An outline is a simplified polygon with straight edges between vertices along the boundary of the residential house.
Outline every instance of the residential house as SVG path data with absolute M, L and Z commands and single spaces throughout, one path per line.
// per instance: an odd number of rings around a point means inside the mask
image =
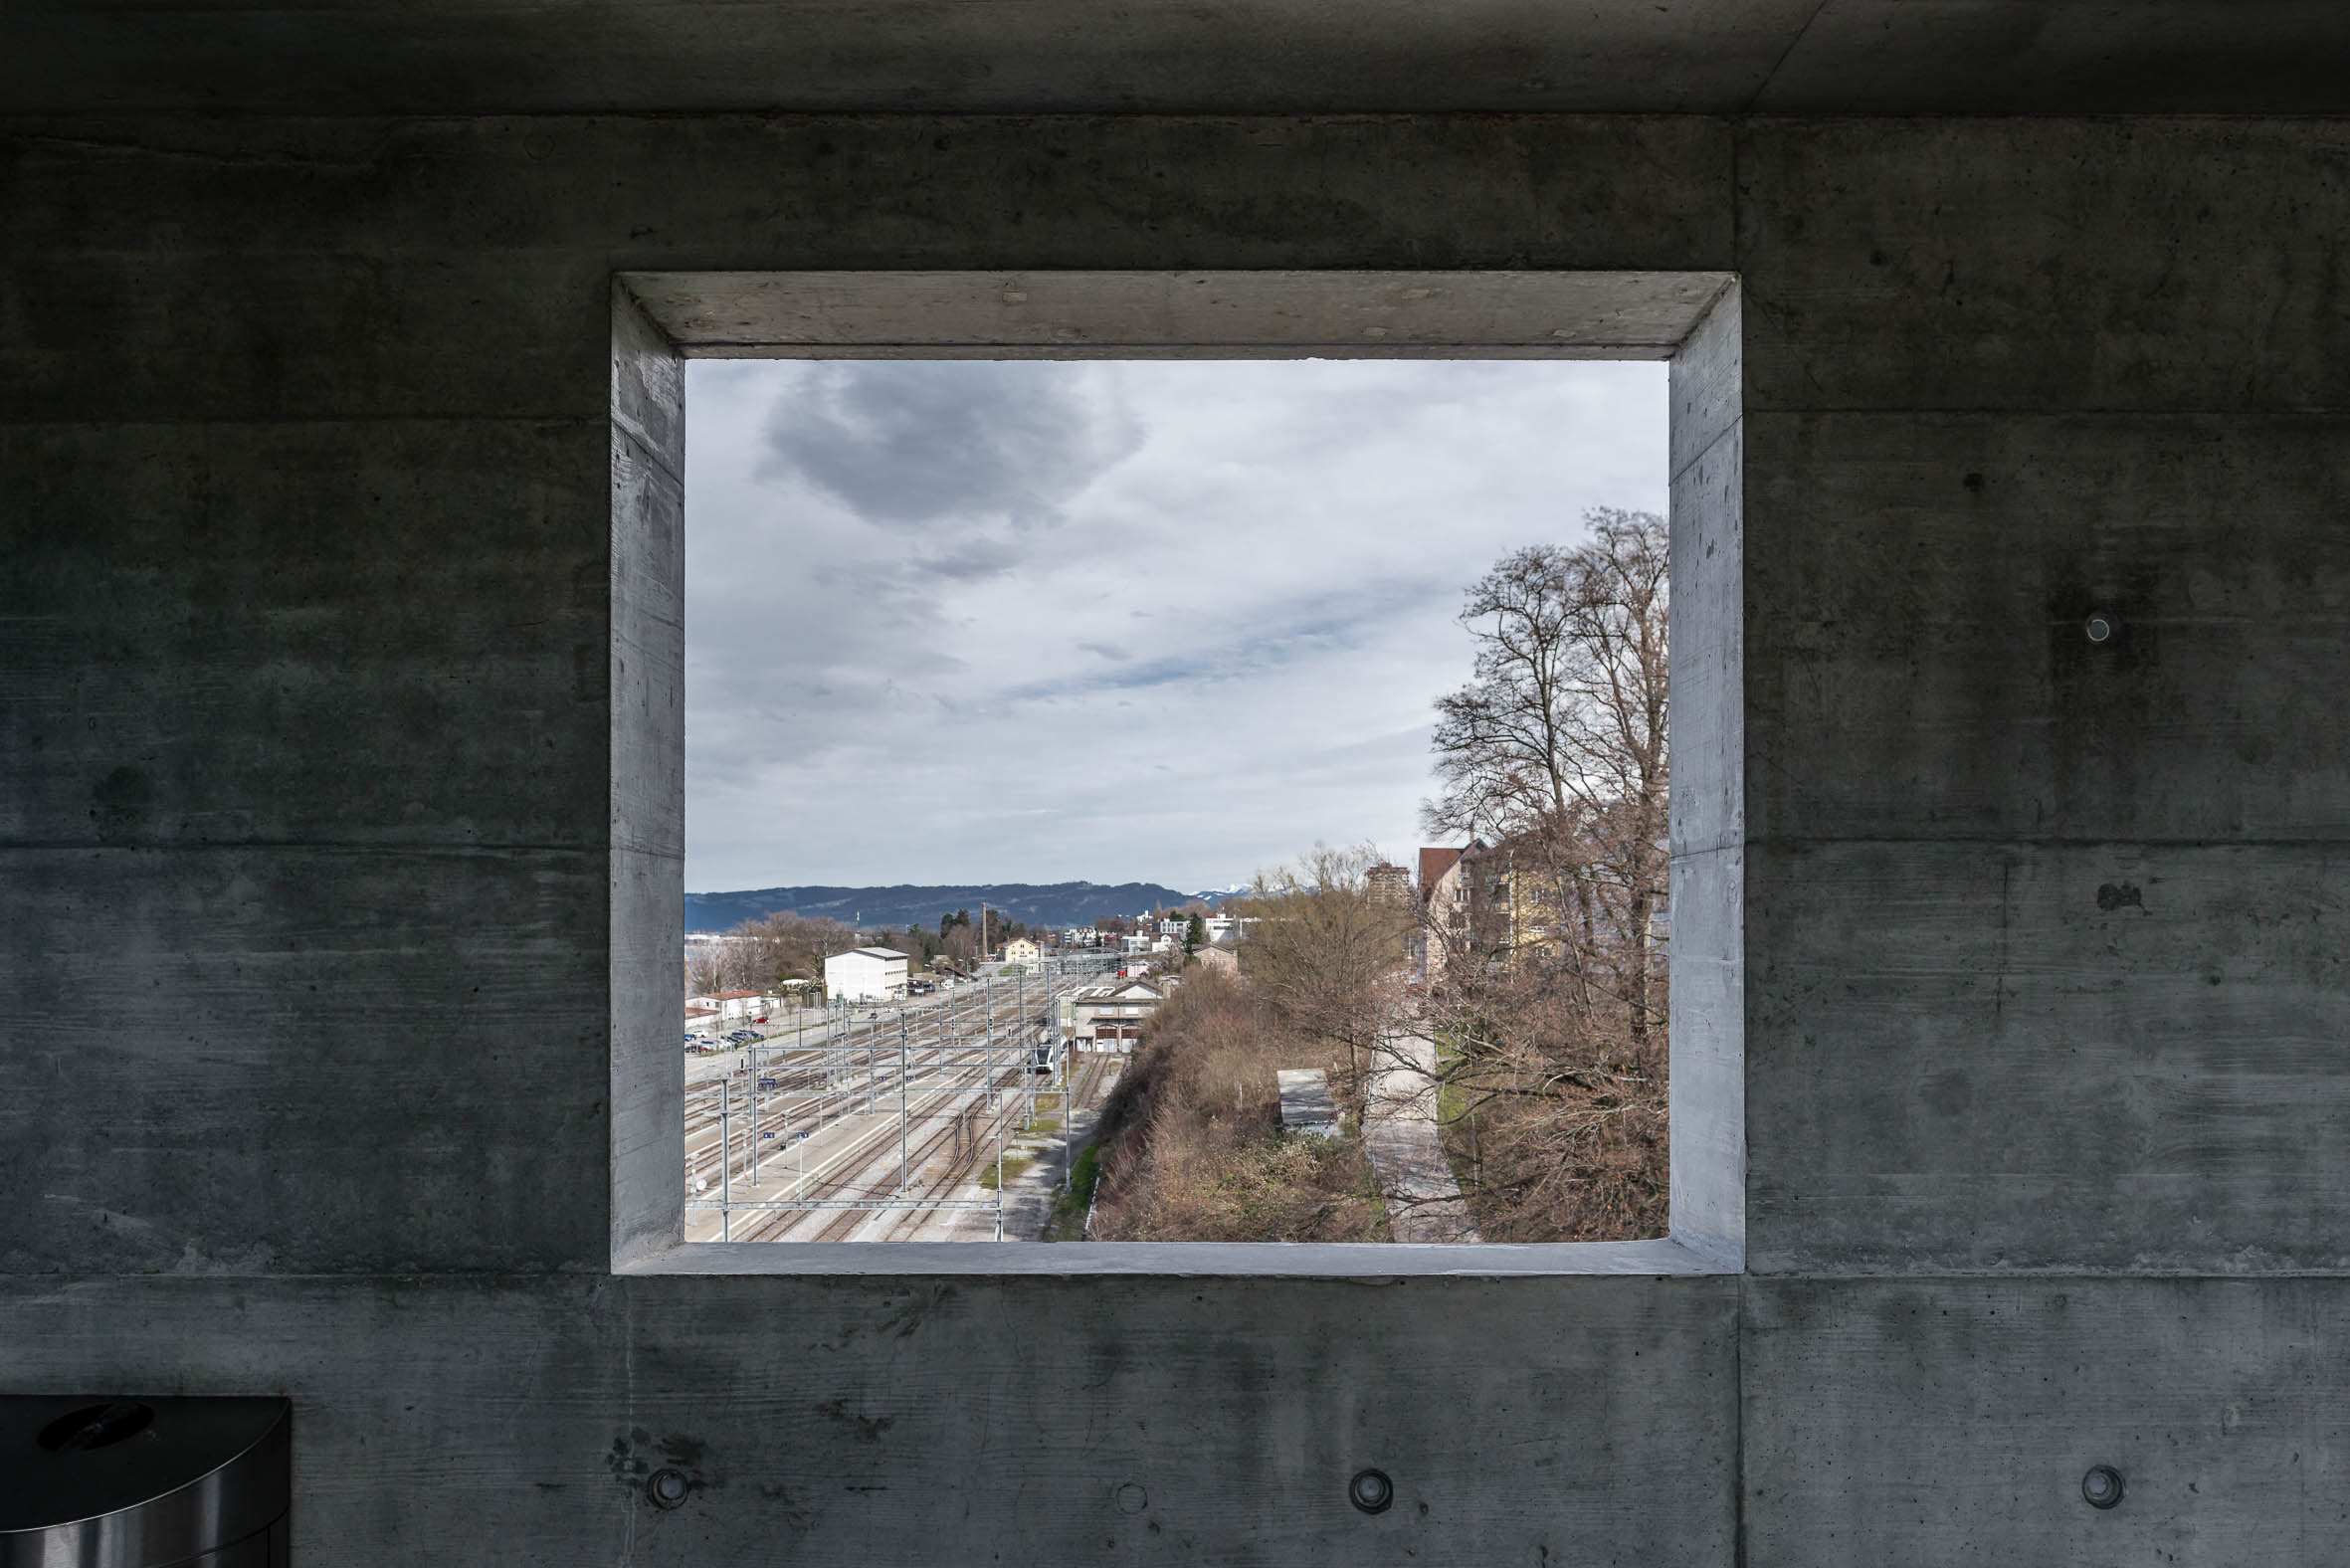
M 1435 870 L 1434 882 L 1424 882 L 1421 970 L 1428 985 L 1441 984 L 1446 968 L 1473 950 L 1485 962 L 1515 963 L 1521 955 L 1560 955 L 1569 933 L 1559 882 L 1538 843 L 1509 841 L 1489 846 L 1477 840 L 1462 850 L 1422 850 L 1423 875 Z
M 1485 886 L 1481 875 L 1485 845 L 1474 840 L 1465 848 L 1424 848 L 1420 851 L 1422 921 L 1419 971 L 1426 986 L 1444 985 L 1449 970 L 1477 945 Z
M 723 1020 L 731 1024 L 737 1024 L 754 1017 L 766 1015 L 770 1010 L 769 998 L 762 992 L 744 990 L 718 992 L 713 999 Z
M 1538 843 L 1506 841 L 1491 848 L 1485 858 L 1485 880 L 1490 907 L 1493 945 L 1514 965 L 1520 955 L 1542 954 L 1562 957 L 1567 933 L 1562 890 L 1552 862 L 1544 856 Z

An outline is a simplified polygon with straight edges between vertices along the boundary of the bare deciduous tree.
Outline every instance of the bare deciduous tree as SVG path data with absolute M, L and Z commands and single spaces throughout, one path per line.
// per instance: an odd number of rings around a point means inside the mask
M 1480 640 L 1473 684 L 1440 700 L 1434 744 L 1443 792 L 1422 811 L 1429 829 L 1484 838 L 1511 859 L 1513 899 L 1536 899 L 1548 918 L 1512 921 L 1519 941 L 1527 924 L 1541 924 L 1549 956 L 1569 963 L 1582 982 L 1615 990 L 1637 1037 L 1663 1022 L 1663 997 L 1654 984 L 1651 925 L 1667 892 L 1668 557 L 1665 524 L 1651 513 L 1598 510 L 1589 515 L 1594 541 L 1575 550 L 1540 545 L 1510 554 L 1469 590 L 1463 618 Z
M 1444 1076 L 1475 1142 L 1469 1155 L 1487 1236 L 1570 1236 L 1661 1227 L 1664 1205 L 1665 988 L 1652 926 L 1667 894 L 1668 557 L 1665 524 L 1654 514 L 1603 510 L 1588 515 L 1594 538 L 1576 550 L 1542 545 L 1508 555 L 1469 590 L 1463 620 L 1479 638 L 1473 683 L 1440 701 L 1435 743 L 1441 795 L 1422 809 L 1428 828 L 1477 840 L 1463 870 L 1477 888 L 1469 922 L 1425 932 L 1446 978 L 1435 1021 L 1448 1046 Z
M 779 911 L 759 919 L 740 922 L 717 943 L 697 946 L 687 957 L 688 994 L 712 994 L 724 991 L 773 991 L 786 979 L 821 982 L 825 957 L 858 946 L 858 932 L 838 919 L 805 917 L 790 911 Z
M 1340 850 L 1317 844 L 1297 867 L 1258 874 L 1249 900 L 1249 912 L 1262 918 L 1240 951 L 1243 972 L 1282 1025 L 1301 1038 L 1322 1041 L 1345 1052 L 1349 1090 L 1357 1090 L 1398 1022 L 1402 970 L 1414 917 L 1410 908 L 1374 891 L 1367 874 L 1384 859 L 1369 845 Z

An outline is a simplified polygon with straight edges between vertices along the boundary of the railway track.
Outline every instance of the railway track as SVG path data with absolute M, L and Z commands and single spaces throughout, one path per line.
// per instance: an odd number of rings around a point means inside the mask
M 1008 1141 L 1000 1136 L 1021 1101 L 1006 1093 L 991 1116 L 987 1129 L 971 1128 L 964 1152 L 942 1173 L 931 1178 L 925 1191 L 914 1196 L 924 1200 L 975 1182 Z M 1074 1112 L 1091 1103 L 1100 1083 L 1103 1058 L 1088 1056 L 1078 1068 L 1075 1084 L 1038 1091 L 1063 1096 L 1059 1114 L 1065 1128 Z M 881 1242 L 915 1240 L 927 1215 L 922 1211 L 886 1211 L 871 1220 L 865 1240 Z M 840 1234 L 810 1238 L 820 1240 L 856 1239 L 852 1234 L 857 1227 L 853 1224 Z M 956 1130 L 951 1125 L 934 1134 L 934 1144 Z
M 1030 985 L 995 982 L 966 1000 L 848 1021 L 826 1041 L 785 1046 L 775 1057 L 688 1090 L 685 1130 L 688 1239 L 750 1241 L 903 1240 L 987 1200 L 970 1196 L 1000 1137 L 1005 1143 L 1037 1093 L 1061 1094 L 1062 1086 L 1027 1072 L 1033 1047 L 1059 999 L 1094 977 L 1077 974 Z M 1100 1078 L 1097 1059 L 1077 1069 L 1077 1101 Z
M 986 1145 L 990 1139 L 1001 1139 L 1024 1096 L 1009 1091 L 1016 1085 L 1000 1085 L 994 1108 L 987 1111 L 986 1137 L 960 1113 L 934 1119 L 918 1147 L 909 1149 L 908 1178 L 892 1196 L 915 1202 L 935 1201 L 977 1180 L 980 1167 L 993 1153 Z M 826 1215 L 816 1235 L 804 1239 L 821 1241 L 856 1240 L 861 1229 L 868 1241 L 903 1240 L 937 1211 L 910 1210 L 849 1211 Z M 984 1089 L 973 1092 L 971 1110 L 984 1110 Z M 944 1170 L 934 1169 L 932 1161 L 946 1154 Z M 949 1155 L 949 1140 L 959 1147 Z

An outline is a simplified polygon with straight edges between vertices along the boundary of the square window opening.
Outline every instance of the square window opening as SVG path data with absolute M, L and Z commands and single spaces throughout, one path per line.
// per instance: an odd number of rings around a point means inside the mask
M 1743 1206 L 1738 293 L 1723 274 L 861 273 L 619 276 L 613 334 L 613 1250 L 616 1269 L 693 1273 L 1661 1274 L 1736 1272 Z M 1647 490 L 1575 527 L 1573 499 L 1609 505 L 1607 460 L 1548 451 L 1612 376 L 1640 378 L 1664 418 Z M 1616 1137 L 1616 1173 L 1563 1194 L 1522 1180 L 1596 1122 L 1670 1129 L 1668 1166 Z M 1535 1102 L 1524 1091 L 1567 1050 L 1590 1058 L 1623 1086 Z M 1432 834 L 1416 847 L 1392 800 L 1399 746 L 1421 745 Z M 1099 859 L 1178 863 L 1162 882 L 1084 882 Z M 1590 719 L 1527 750 L 1523 720 L 1565 697 Z M 696 781 L 696 883 L 745 892 L 685 892 L 687 744 Z M 1453 667 L 1422 671 L 1435 599 L 1459 642 Z M 1609 1206 L 1640 1239 L 1559 1242 Z M 688 571 L 685 403 L 695 398 L 695 518 Z M 1284 778 L 1251 777 L 1291 739 L 1320 765 Z M 1441 693 L 1432 733 L 1394 719 Z M 1663 799 L 1666 702 L 1679 745 Z

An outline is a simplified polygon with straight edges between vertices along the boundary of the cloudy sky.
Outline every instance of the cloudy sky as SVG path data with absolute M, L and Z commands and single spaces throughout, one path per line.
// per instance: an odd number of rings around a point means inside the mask
M 1468 680 L 1472 642 L 1457 620 L 1464 588 L 1505 551 L 1539 541 L 1579 541 L 1586 507 L 1665 508 L 1665 368 L 1660 364 L 1357 361 L 1089 363 L 695 361 L 687 367 L 687 887 L 699 891 L 801 883 L 1154 881 L 1189 890 L 1230 885 L 1321 842 L 1374 843 L 1400 860 L 1417 844 L 1433 698 Z

